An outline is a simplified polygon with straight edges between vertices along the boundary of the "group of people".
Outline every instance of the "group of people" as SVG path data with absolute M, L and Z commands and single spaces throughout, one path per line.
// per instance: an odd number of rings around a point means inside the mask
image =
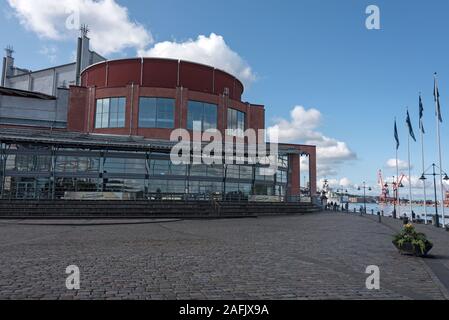
M 424 221 L 419 214 L 417 216 L 416 214 L 413 210 L 411 216 L 411 222 L 415 222 L 420 223 L 424 222 Z M 409 218 L 405 212 L 401 218 L 402 221 L 408 222 L 409 220 Z
M 329 202 L 331 203 L 326 203 L 325 208 L 325 210 L 330 211 L 349 211 L 349 203 L 342 204 L 340 205 L 336 202 Z

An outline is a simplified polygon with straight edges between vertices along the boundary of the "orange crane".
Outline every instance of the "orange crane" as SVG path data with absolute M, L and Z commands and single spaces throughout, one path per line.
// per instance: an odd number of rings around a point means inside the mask
M 385 184 L 384 181 L 382 173 L 382 170 L 379 170 L 378 173 L 378 183 L 380 187 L 381 191 L 381 194 L 379 198 L 379 202 L 381 203 L 385 203 L 388 201 L 389 193 L 388 185 Z
M 390 197 L 390 194 L 389 185 L 385 183 L 382 172 L 382 170 L 378 170 L 378 183 L 380 187 L 381 191 L 380 199 L 380 203 L 393 203 L 397 201 L 398 196 L 398 188 L 403 186 L 402 182 L 405 177 L 404 173 L 394 181 L 392 185 L 393 189 L 393 197 Z
M 397 183 L 393 183 L 393 191 L 395 195 L 393 202 L 394 202 L 398 201 L 399 203 L 396 204 L 400 205 L 400 201 L 399 194 L 398 195 L 399 189 L 399 188 L 403 187 L 403 186 L 402 182 L 405 177 L 404 173 L 403 175 L 402 173 L 400 177 L 398 177 Z

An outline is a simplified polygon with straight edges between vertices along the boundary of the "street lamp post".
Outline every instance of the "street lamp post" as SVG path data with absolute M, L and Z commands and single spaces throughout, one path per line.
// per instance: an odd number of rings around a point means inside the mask
M 397 219 L 397 207 L 398 195 L 398 183 L 396 181 L 394 175 L 393 178 L 393 194 L 394 198 L 393 202 L 394 206 L 393 215 L 393 219 Z
M 363 182 L 363 186 L 364 198 L 364 206 L 363 210 L 366 215 L 367 210 L 366 205 L 366 190 L 367 188 L 369 192 L 370 191 L 372 190 L 371 187 L 367 187 L 366 184 L 366 182 Z M 360 192 L 361 188 L 361 187 L 359 187 L 358 189 Z M 362 213 L 363 212 L 359 213 L 362 214 Z
M 404 188 L 403 184 L 398 181 L 397 181 L 395 176 L 393 176 L 393 180 L 392 184 L 393 190 L 393 219 L 397 219 L 397 205 L 399 205 L 399 192 L 398 194 L 399 188 Z M 386 182 L 384 186 L 387 190 L 389 186 Z
M 426 173 L 430 168 L 425 171 L 422 175 L 420 179 L 420 180 L 424 181 L 427 180 L 426 175 L 429 176 L 433 176 L 434 189 L 434 193 L 435 199 L 434 197 L 435 205 L 435 226 L 439 228 L 440 223 L 439 222 L 438 205 L 437 190 L 436 180 L 436 176 L 440 176 L 440 174 L 437 174 L 436 171 L 437 166 L 434 164 L 432 164 L 432 173 Z M 443 180 L 447 181 L 449 180 L 449 176 L 444 172 L 444 176 Z M 440 171 L 443 172 L 442 168 Z M 441 200 L 444 201 L 444 199 Z
M 337 192 L 338 195 L 340 199 L 340 204 L 342 208 L 342 211 L 346 211 L 345 206 L 348 200 L 348 190 L 345 190 L 342 185 L 342 189 L 338 189 Z

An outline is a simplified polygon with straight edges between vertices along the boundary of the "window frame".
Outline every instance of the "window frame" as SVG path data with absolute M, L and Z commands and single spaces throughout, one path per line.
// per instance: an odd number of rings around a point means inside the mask
M 96 99 L 95 114 L 95 118 L 94 125 L 95 129 L 109 129 L 126 128 L 126 97 L 121 96 L 119 97 L 110 97 L 100 98 Z
M 218 130 L 218 105 L 213 103 L 206 102 L 193 100 L 188 100 L 187 109 L 187 123 L 186 128 L 189 130 L 193 130 L 193 122 L 198 120 L 192 118 L 191 110 L 191 106 L 195 105 L 196 106 L 201 105 L 201 132 L 204 132 L 208 130 Z M 213 117 L 208 117 L 212 114 L 209 114 L 206 118 L 206 111 L 207 109 L 211 110 L 213 106 L 214 111 L 214 115 L 213 113 L 215 123 L 211 124 L 208 120 L 206 127 L 206 119 L 209 120 Z
M 162 97 L 140 96 L 139 99 L 138 126 L 139 128 L 148 129 L 175 129 L 175 124 L 176 101 L 174 98 Z M 153 112 L 150 113 L 152 117 L 154 113 L 154 119 L 150 119 L 151 123 L 146 125 L 144 121 L 142 121 L 144 110 L 154 108 Z M 153 102 L 145 107 L 143 107 L 143 101 Z M 159 115 L 165 115 L 168 117 L 162 117 Z M 170 105 L 166 104 L 170 100 Z M 167 125 L 160 125 L 164 123 L 167 123 Z M 169 119 L 170 117 L 171 114 L 171 119 Z M 166 109 L 164 108 L 169 107 Z
M 233 136 L 243 136 L 246 129 L 246 113 L 237 109 L 230 107 L 228 108 L 227 109 L 227 133 Z M 244 125 L 241 129 L 240 124 Z

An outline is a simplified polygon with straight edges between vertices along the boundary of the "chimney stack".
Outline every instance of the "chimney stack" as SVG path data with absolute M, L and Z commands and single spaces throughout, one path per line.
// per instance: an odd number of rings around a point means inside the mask
M 14 61 L 13 55 L 14 51 L 12 46 L 7 46 L 5 49 L 5 57 L 3 58 L 3 62 L 1 78 L 1 85 L 3 88 L 6 84 L 6 82 L 7 78 L 13 75 Z
M 81 72 L 90 65 L 90 40 L 87 36 L 90 30 L 87 25 L 83 24 L 80 29 L 80 36 L 78 39 L 77 51 L 76 62 L 76 85 L 81 85 Z

